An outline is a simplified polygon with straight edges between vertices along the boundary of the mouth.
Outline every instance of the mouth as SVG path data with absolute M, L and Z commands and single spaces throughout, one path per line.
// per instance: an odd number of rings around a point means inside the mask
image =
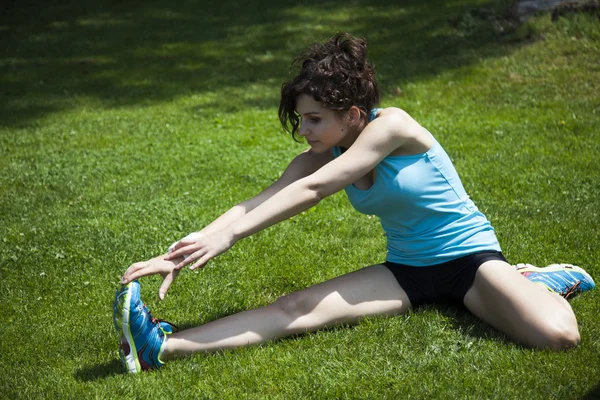
M 318 143 L 318 141 L 315 141 L 307 140 L 307 143 L 312 146 Z

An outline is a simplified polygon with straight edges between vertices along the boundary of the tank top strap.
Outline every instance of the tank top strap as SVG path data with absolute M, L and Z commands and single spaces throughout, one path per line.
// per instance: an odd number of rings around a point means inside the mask
M 369 114 L 369 118 L 368 121 L 370 122 L 374 120 L 377 116 L 377 113 L 383 108 L 375 108 L 371 110 Z

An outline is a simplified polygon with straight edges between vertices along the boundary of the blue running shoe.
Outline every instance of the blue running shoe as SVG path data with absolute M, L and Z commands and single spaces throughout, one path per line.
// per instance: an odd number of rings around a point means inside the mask
M 560 295 L 567 299 L 581 292 L 587 291 L 595 288 L 595 284 L 591 276 L 579 267 L 567 264 L 553 264 L 543 268 L 539 268 L 529 264 L 516 264 L 517 271 L 534 283 L 538 283 L 544 285 L 547 289 Z
M 113 308 L 113 317 L 115 328 L 120 337 L 120 356 L 126 370 L 131 373 L 136 373 L 154 368 L 162 367 L 163 362 L 159 359 L 168 336 L 173 332 L 172 324 L 154 318 L 140 297 L 140 284 L 135 280 L 117 290 Z

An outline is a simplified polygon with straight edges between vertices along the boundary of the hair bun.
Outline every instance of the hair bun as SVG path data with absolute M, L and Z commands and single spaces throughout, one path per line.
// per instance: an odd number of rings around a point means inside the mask
M 306 53 L 302 56 L 305 65 L 312 62 L 316 62 L 316 68 L 325 75 L 329 75 L 343 71 L 343 74 L 346 78 L 350 76 L 358 78 L 362 77 L 366 69 L 371 69 L 368 65 L 367 58 L 368 53 L 366 40 L 360 38 L 356 38 L 346 33 L 339 33 L 323 44 L 316 44 L 308 48 Z M 369 72 L 368 76 L 373 75 Z
M 339 33 L 332 39 L 342 52 L 343 56 L 350 61 L 354 62 L 356 67 L 360 69 L 364 69 L 367 62 L 368 53 L 366 40 L 362 38 L 356 38 L 344 33 Z

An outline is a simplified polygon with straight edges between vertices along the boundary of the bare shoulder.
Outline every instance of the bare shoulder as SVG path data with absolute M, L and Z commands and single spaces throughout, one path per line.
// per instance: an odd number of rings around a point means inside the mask
M 380 110 L 377 114 L 378 119 L 380 118 L 395 128 L 394 130 L 399 133 L 409 134 L 410 137 L 424 129 L 421 125 L 404 110 L 396 107 L 389 107 Z
M 377 114 L 377 120 L 384 122 L 386 127 L 391 133 L 404 139 L 402 146 L 393 151 L 390 155 L 405 155 L 416 154 L 427 151 L 433 144 L 431 136 L 425 128 L 423 127 L 405 111 L 400 108 L 394 107 L 390 107 L 379 110 Z

